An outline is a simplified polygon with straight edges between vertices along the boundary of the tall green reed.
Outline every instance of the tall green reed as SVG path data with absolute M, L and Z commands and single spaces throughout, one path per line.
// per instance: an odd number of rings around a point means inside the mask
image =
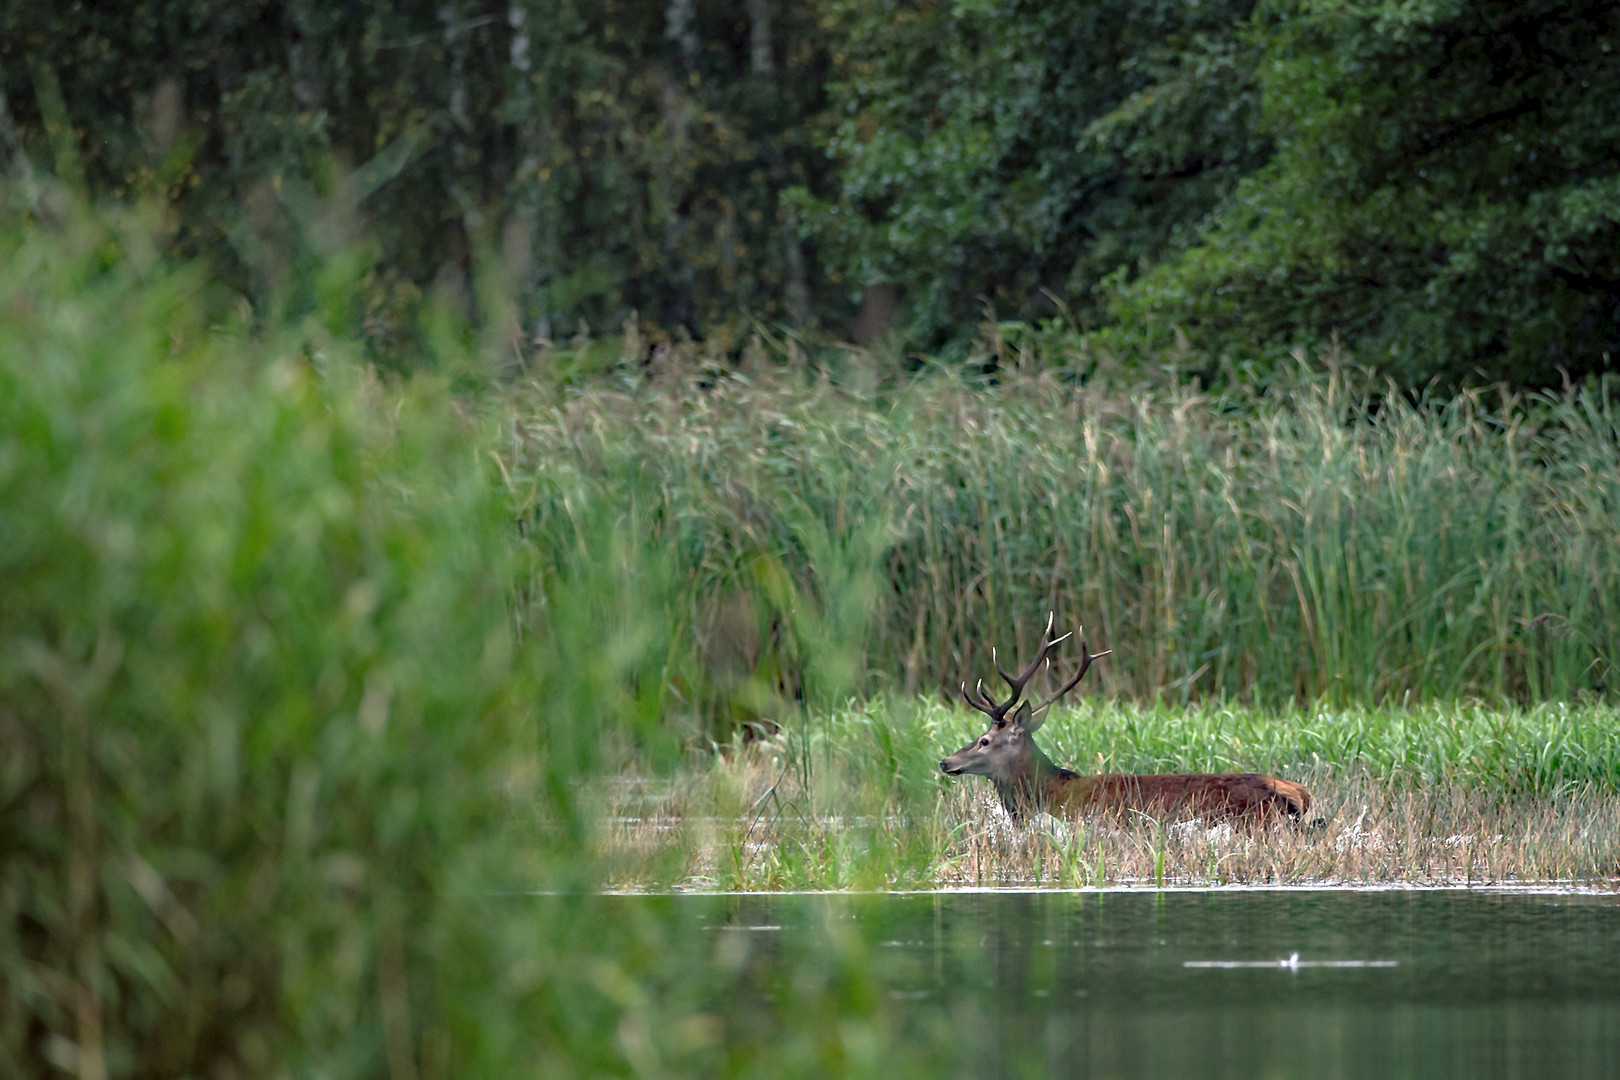
M 935 688 L 988 672 L 989 648 L 1029 649 L 1049 609 L 1114 653 L 1093 677 L 1103 692 L 1135 698 L 1355 702 L 1467 699 L 1537 701 L 1607 694 L 1620 634 L 1620 497 L 1620 435 L 1607 382 L 1531 398 L 1478 394 L 1413 402 L 1333 370 L 1245 397 L 1212 397 L 1180 388 L 1123 391 L 1013 375 L 998 388 L 970 388 L 943 377 L 925 378 L 881 398 L 784 373 L 647 381 L 614 390 L 522 388 L 514 394 L 510 468 L 540 516 L 568 484 L 613 504 L 631 489 L 650 493 L 648 546 L 670 554 L 685 597 L 683 631 L 726 677 L 710 685 L 724 703 L 759 699 L 742 690 L 758 679 L 789 698 L 802 696 L 805 598 L 816 611 L 843 600 L 825 572 L 829 563 L 855 568 L 870 621 L 840 639 L 859 659 L 848 671 L 857 690 Z M 806 545 L 808 516 L 822 545 Z

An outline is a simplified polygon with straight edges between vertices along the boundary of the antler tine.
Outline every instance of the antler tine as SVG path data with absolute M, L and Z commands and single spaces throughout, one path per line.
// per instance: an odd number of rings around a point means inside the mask
M 1014 677 L 999 665 L 993 648 L 992 659 L 997 671 L 1012 689 L 1012 694 L 1003 708 L 1009 707 L 1020 698 L 1029 680 L 1039 669 L 1051 648 L 1072 636 L 1072 631 L 1054 639 L 1051 635 L 1055 619 L 1055 612 L 1049 612 L 1049 619 L 1042 636 L 1042 642 L 1035 657 L 1019 676 Z
M 993 703 L 983 698 L 982 685 L 982 679 L 979 683 L 980 698 L 976 698 L 969 692 L 965 680 L 960 686 L 962 696 L 967 703 L 978 711 L 985 712 L 993 718 L 999 720 L 1005 711 L 998 712 Z
M 1093 660 L 1111 654 L 1112 650 L 1108 650 L 1095 654 L 1090 654 L 1085 643 L 1081 638 L 1082 660 L 1076 673 L 1059 691 L 1031 711 L 1037 712 L 1053 704 L 1077 685 L 1086 673 Z

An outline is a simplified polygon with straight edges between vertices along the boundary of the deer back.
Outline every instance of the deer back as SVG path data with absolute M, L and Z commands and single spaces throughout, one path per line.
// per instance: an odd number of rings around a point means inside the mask
M 1310 808 L 1310 795 L 1302 785 L 1262 774 L 1112 774 L 1085 776 L 1070 775 L 1046 784 L 1045 801 L 1054 813 L 1074 813 L 1140 811 L 1155 815 L 1180 814 L 1219 819 L 1243 817 L 1300 819 Z

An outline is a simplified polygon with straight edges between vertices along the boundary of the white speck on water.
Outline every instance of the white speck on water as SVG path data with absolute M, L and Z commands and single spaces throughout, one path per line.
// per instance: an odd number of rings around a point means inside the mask
M 1297 951 L 1284 959 L 1260 961 L 1220 960 L 1199 960 L 1185 961 L 1182 967 L 1190 969 L 1265 969 L 1295 972 L 1307 968 L 1357 969 L 1366 968 L 1393 968 L 1398 966 L 1398 960 L 1358 960 L 1354 959 L 1310 961 L 1302 961 Z

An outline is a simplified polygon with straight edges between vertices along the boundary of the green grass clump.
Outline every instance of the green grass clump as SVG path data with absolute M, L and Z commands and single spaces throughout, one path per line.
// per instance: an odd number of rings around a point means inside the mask
M 1550 796 L 1573 786 L 1620 789 L 1620 721 L 1612 707 L 1544 704 L 1522 710 L 1431 704 L 1412 707 L 1324 707 L 1296 712 L 1205 705 L 1188 707 L 1120 703 L 1057 712 L 1041 731 L 1056 756 L 1090 770 L 1133 772 L 1249 771 L 1359 774 L 1391 786 L 1428 787 L 1455 786 L 1504 795 Z

